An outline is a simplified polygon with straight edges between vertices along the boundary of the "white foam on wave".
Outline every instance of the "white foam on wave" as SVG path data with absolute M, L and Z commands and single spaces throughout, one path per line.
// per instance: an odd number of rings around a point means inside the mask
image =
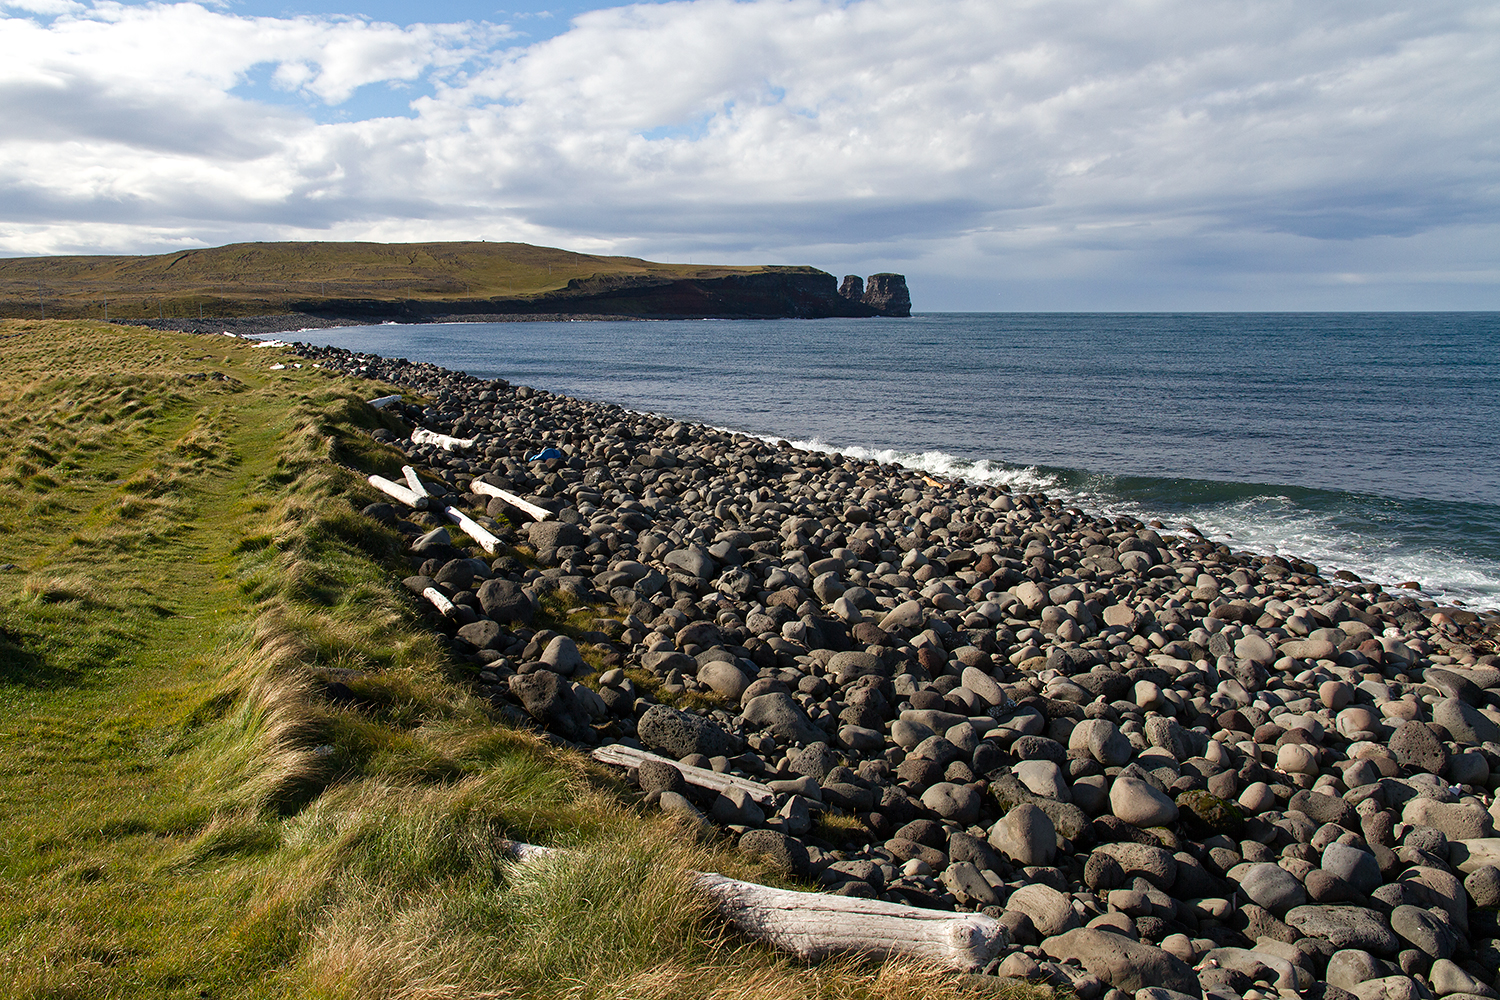
M 1407 582 L 1418 582 L 1422 593 L 1438 602 L 1459 602 L 1485 608 L 1500 607 L 1500 565 L 1429 546 L 1414 548 L 1389 535 L 1354 531 L 1337 523 L 1330 514 L 1310 510 L 1285 496 L 1269 494 L 1195 508 L 1189 516 L 1154 511 L 1134 501 L 1102 493 L 1082 492 L 1072 495 L 1083 506 L 1114 518 L 1124 516 L 1143 521 L 1157 520 L 1179 531 L 1192 525 L 1206 537 L 1241 551 L 1298 558 L 1315 564 L 1325 576 L 1343 569 L 1354 573 L 1362 579 L 1388 587 Z M 1053 491 L 1059 498 L 1072 492 L 1065 489 Z
M 1431 546 L 1413 546 L 1389 535 L 1355 531 L 1340 525 L 1328 514 L 1311 511 L 1282 496 L 1267 496 L 1207 507 L 1197 512 L 1196 526 L 1206 534 L 1235 547 L 1264 553 L 1292 555 L 1314 563 L 1326 573 L 1346 569 L 1368 581 L 1387 586 L 1416 581 L 1425 595 L 1442 602 L 1458 601 L 1484 607 L 1500 607 L 1500 565 Z
M 1367 581 L 1389 587 L 1412 580 L 1420 584 L 1422 593 L 1438 602 L 1458 602 L 1482 608 L 1500 608 L 1500 565 L 1431 547 L 1413 548 L 1388 535 L 1360 533 L 1338 525 L 1330 515 L 1310 510 L 1282 495 L 1265 495 L 1195 508 L 1189 516 L 1153 510 L 1137 502 L 1108 493 L 1068 487 L 1060 477 L 1031 466 L 1011 466 L 985 459 L 967 460 L 942 451 L 908 452 L 895 449 L 836 445 L 815 438 L 790 442 L 796 447 L 811 451 L 843 454 L 860 460 L 893 463 L 935 475 L 985 485 L 1004 485 L 1021 492 L 1039 492 L 1106 517 L 1127 517 L 1144 522 L 1158 521 L 1179 532 L 1191 525 L 1208 538 L 1245 552 L 1293 557 L 1313 563 L 1326 575 L 1345 569 Z M 772 443 L 778 438 L 761 436 Z
M 1005 485 L 1017 491 L 1056 492 L 1061 480 L 1034 467 L 1010 466 L 985 459 L 971 461 L 936 449 L 918 453 L 858 446 L 835 446 L 814 438 L 809 440 L 792 441 L 793 447 L 828 454 L 842 454 L 864 461 L 874 461 L 883 464 L 895 464 L 951 479 L 959 479 L 983 485 Z M 771 442 L 779 439 L 765 438 Z

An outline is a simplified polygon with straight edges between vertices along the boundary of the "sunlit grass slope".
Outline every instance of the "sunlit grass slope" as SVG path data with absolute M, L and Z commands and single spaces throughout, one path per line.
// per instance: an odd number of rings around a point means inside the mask
M 400 302 L 525 299 L 566 288 L 571 280 L 587 283 L 644 277 L 701 278 L 767 271 L 804 272 L 809 268 L 735 267 L 657 263 L 629 257 L 598 256 L 515 243 L 461 242 L 406 244 L 343 242 L 246 243 L 148 256 L 68 256 L 0 259 L 0 315 L 19 318 L 105 318 L 136 318 L 258 315 L 307 310 L 321 300 Z
M 359 402 L 386 389 L 337 379 L 310 367 L 270 371 L 280 352 L 239 341 L 72 322 L 0 322 L 0 712 L 0 997 L 934 997 L 970 995 L 975 987 L 914 966 L 802 965 L 737 938 L 686 887 L 689 868 L 768 878 L 721 845 L 696 843 L 576 755 L 494 722 L 401 595 L 399 537 L 362 516 L 368 470 L 394 471 L 398 456 L 366 435 L 382 417 Z M 566 859 L 521 869 L 496 847 L 501 836 L 574 848 Z M 323 696 L 330 669 L 358 696 L 336 704 Z

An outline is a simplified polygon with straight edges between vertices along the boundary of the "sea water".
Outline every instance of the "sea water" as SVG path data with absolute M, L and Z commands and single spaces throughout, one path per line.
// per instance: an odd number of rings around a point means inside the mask
M 1252 314 L 918 314 L 910 319 L 618 322 L 522 322 L 374 326 L 302 331 L 301 340 L 418 361 L 855 456 L 897 461 L 944 475 L 1045 493 L 1093 512 L 1189 526 L 1234 548 L 1306 558 L 1327 573 L 1343 568 L 1385 585 L 1416 580 L 1432 598 L 1500 608 L 1500 313 Z

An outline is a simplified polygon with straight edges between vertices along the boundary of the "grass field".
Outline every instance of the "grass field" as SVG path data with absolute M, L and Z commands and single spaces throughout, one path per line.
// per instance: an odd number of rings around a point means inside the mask
M 321 242 L 245 243 L 152 256 L 70 256 L 0 259 L 0 315 L 13 318 L 96 319 L 190 318 L 259 315 L 303 311 L 320 300 L 441 301 L 524 299 L 564 289 L 572 279 L 584 282 L 636 277 L 705 278 L 770 270 L 809 270 L 656 263 L 635 258 L 598 256 L 515 243 L 464 242 L 407 244 Z
M 734 936 L 686 886 L 690 868 L 775 880 L 720 844 L 696 842 L 579 755 L 498 725 L 418 619 L 400 587 L 399 538 L 356 512 L 368 499 L 363 473 L 394 470 L 399 455 L 367 437 L 382 417 L 359 401 L 386 390 L 306 368 L 269 369 L 279 352 L 232 340 L 74 322 L 0 321 L 0 608 L 0 997 L 939 997 L 976 995 L 974 983 L 899 962 L 882 968 L 837 961 L 810 968 Z M 496 848 L 500 836 L 576 849 L 564 860 L 517 867 Z M 321 695 L 327 670 L 341 670 L 358 700 L 337 705 Z M 998 995 L 1020 995 L 1025 988 L 993 981 Z

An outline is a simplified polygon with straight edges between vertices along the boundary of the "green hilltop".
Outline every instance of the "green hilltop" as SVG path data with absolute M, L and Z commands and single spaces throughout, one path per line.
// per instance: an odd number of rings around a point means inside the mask
M 631 257 L 593 255 L 525 244 L 469 241 L 396 244 L 361 242 L 288 242 L 242 243 L 156 255 L 80 255 L 0 259 L 0 318 L 113 319 L 226 317 L 341 310 L 354 302 L 366 310 L 378 304 L 421 304 L 460 311 L 464 303 L 513 305 L 513 311 L 527 311 L 540 301 L 565 306 L 568 299 L 595 296 L 602 290 L 770 274 L 803 277 L 823 274 L 811 267 L 733 266 L 659 263 Z

